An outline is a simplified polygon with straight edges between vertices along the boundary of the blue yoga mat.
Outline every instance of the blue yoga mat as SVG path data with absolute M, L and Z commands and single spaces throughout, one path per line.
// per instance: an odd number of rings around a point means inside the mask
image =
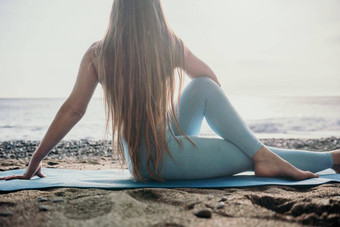
M 22 180 L 0 181 L 0 191 L 13 191 L 27 189 L 37 189 L 59 187 L 90 188 L 121 189 L 138 188 L 145 188 L 143 187 L 153 188 L 217 188 L 240 187 L 270 185 L 304 186 L 318 185 L 331 182 L 340 182 L 340 174 L 335 174 L 334 170 L 328 169 L 319 173 L 321 177 L 299 181 L 295 181 L 283 178 L 261 177 L 257 177 L 253 175 L 253 172 L 248 172 L 232 176 L 200 180 L 180 180 L 163 182 L 149 181 L 147 183 L 137 182 L 133 181 L 128 170 L 120 170 L 116 169 L 108 170 L 78 170 L 62 169 L 44 168 L 43 171 L 47 176 L 46 178 L 42 178 L 34 177 L 30 180 Z M 0 177 L 16 174 L 23 174 L 25 170 L 23 168 L 18 170 L 13 170 L 0 172 Z

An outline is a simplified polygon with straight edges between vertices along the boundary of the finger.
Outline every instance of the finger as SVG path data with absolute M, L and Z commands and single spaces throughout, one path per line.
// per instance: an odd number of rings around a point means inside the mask
M 45 177 L 47 176 L 43 174 L 42 171 L 42 164 L 40 164 L 38 169 L 35 174 L 36 175 L 39 177 Z
M 10 176 L 4 177 L 4 180 L 8 180 L 21 179 L 26 179 L 26 177 L 22 175 L 14 175 Z
M 22 175 L 15 175 L 7 177 L 6 181 L 7 180 L 20 179 L 27 179 Z
M 36 174 L 37 176 L 42 178 L 46 177 L 46 175 L 42 173 L 41 168 L 39 168 Z
M 220 88 L 221 86 L 221 85 L 217 80 L 216 84 L 217 83 Z

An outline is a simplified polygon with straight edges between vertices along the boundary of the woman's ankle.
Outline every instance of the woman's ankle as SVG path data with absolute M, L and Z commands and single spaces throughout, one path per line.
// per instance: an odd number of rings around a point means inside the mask
M 255 163 L 257 162 L 261 162 L 266 161 L 273 159 L 276 154 L 275 154 L 267 148 L 264 146 L 262 146 L 255 154 L 252 158 Z
M 303 171 L 297 168 L 277 155 L 264 146 L 258 150 L 252 158 L 254 162 L 255 168 L 254 166 L 255 176 L 283 176 L 293 178 L 297 180 L 307 179 L 312 177 L 316 177 L 318 176 L 308 171 Z

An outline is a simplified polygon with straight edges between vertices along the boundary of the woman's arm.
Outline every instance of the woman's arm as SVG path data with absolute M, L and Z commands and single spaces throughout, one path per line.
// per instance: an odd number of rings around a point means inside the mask
M 205 76 L 209 77 L 213 80 L 221 87 L 221 85 L 218 80 L 215 74 L 210 67 L 196 56 L 186 47 L 185 48 L 185 68 L 184 68 L 186 72 L 191 79 L 196 77 Z
M 41 162 L 48 154 L 51 150 L 72 128 L 82 117 L 85 113 L 88 104 L 93 94 L 98 83 L 98 79 L 93 60 L 93 44 L 85 54 L 81 62 L 76 82 L 71 93 L 59 110 L 40 144 L 34 153 L 27 169 L 23 175 L 18 175 L 0 178 L 0 180 L 23 179 L 29 179 L 36 175 L 40 177 L 44 177 L 44 175 L 41 171 Z

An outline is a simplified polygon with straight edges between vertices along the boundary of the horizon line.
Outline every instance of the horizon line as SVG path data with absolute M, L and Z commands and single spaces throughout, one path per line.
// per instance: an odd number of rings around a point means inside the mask
M 340 94 L 326 94 L 322 95 L 314 94 L 299 94 L 295 95 L 287 94 L 255 94 L 257 95 L 251 94 L 248 95 L 244 94 L 228 94 L 228 96 L 239 97 L 248 97 L 246 96 L 253 97 L 296 97 L 340 97 Z M 0 99 L 66 99 L 69 97 L 0 97 Z M 103 97 L 99 96 L 94 96 L 90 99 L 103 99 Z

